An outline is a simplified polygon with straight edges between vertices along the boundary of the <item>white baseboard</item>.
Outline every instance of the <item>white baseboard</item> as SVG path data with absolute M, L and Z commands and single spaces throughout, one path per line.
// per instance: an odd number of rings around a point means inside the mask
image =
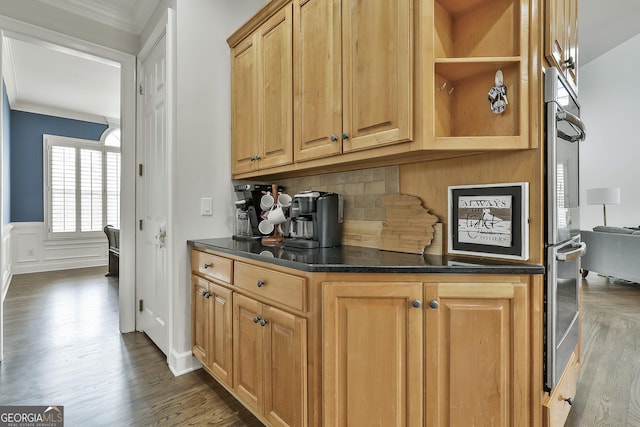
M 169 368 L 174 375 L 175 376 L 179 376 L 187 373 L 197 369 L 199 365 L 196 359 L 192 355 L 191 351 L 185 352 L 178 352 L 174 350 L 171 350 L 168 362 Z

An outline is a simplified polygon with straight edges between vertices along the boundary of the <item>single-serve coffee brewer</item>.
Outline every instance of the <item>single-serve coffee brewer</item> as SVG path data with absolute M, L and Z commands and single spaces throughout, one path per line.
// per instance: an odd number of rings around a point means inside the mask
M 340 246 L 341 242 L 343 215 L 343 206 L 342 197 L 335 193 L 316 191 L 304 191 L 293 196 L 289 213 L 290 217 L 287 221 L 285 234 L 288 238 L 284 242 L 284 247 L 303 248 L 319 248 Z
M 260 204 L 262 197 L 266 194 L 271 192 L 273 188 L 271 184 L 243 184 L 234 186 L 234 191 L 242 193 L 242 198 L 234 202 L 234 230 L 233 239 L 238 240 L 258 240 L 265 236 L 259 230 L 258 226 L 262 219 L 261 216 L 262 211 Z M 278 187 L 279 193 L 284 191 L 284 187 Z

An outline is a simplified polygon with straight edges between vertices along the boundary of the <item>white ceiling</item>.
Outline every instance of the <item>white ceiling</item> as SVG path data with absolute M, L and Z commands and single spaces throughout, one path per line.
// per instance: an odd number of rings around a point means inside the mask
M 7 88 L 12 108 L 46 113 L 50 111 L 68 112 L 67 116 L 86 119 L 119 118 L 119 69 L 104 61 L 96 61 L 80 56 L 53 50 L 43 45 L 10 39 L 7 51 L 11 68 L 7 71 L 14 76 L 7 79 Z M 579 0 L 579 62 L 583 65 L 630 38 L 640 33 L 640 0 Z M 139 36 L 159 0 L 39 0 L 39 1 L 77 15 L 100 22 Z

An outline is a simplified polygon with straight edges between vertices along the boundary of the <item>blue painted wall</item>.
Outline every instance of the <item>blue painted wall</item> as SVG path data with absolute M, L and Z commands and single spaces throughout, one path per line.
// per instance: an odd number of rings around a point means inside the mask
M 17 111 L 11 111 L 10 124 L 11 128 L 10 139 L 10 185 L 11 222 L 44 222 L 43 193 L 43 134 L 72 137 L 93 140 L 99 140 L 101 135 L 108 126 L 94 123 L 26 112 Z
M 2 84 L 2 101 L 3 105 L 2 130 L 3 157 L 2 162 L 2 200 L 4 207 L 2 214 L 2 224 L 8 224 L 10 220 L 11 205 L 10 204 L 10 131 L 10 108 L 8 98 L 6 92 L 6 87 L 3 79 Z

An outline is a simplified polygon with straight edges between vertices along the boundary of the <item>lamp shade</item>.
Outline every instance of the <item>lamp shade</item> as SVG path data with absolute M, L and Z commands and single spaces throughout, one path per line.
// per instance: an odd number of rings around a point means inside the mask
M 587 189 L 587 204 L 592 205 L 620 204 L 620 188 L 595 188 L 591 189 Z

